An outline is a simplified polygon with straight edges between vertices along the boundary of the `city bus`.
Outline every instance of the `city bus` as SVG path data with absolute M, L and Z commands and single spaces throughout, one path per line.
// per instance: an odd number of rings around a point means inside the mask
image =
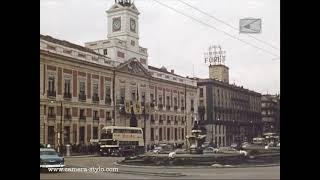
M 106 126 L 102 128 L 101 132 L 101 136 L 99 142 L 101 155 L 114 156 L 124 156 L 140 154 L 144 152 L 144 144 L 143 133 L 142 128 L 135 127 L 113 126 Z

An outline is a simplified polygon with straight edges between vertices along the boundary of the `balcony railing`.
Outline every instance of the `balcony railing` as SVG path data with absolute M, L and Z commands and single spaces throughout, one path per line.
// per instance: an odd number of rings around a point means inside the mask
M 64 115 L 64 120 L 71 120 L 71 115 L 67 114 L 68 115 Z
M 79 120 L 81 120 L 85 121 L 86 119 L 86 117 L 85 116 L 81 116 L 80 115 Z
M 174 111 L 177 111 L 178 107 L 179 106 L 174 106 Z
M 171 123 L 171 121 L 169 120 L 167 120 L 167 124 L 170 125 Z
M 71 93 L 64 93 L 63 98 L 66 99 L 71 99 L 72 97 Z
M 185 108 L 183 107 L 181 107 L 181 111 L 184 111 Z
M 56 115 L 54 114 L 48 114 L 47 118 L 51 120 L 56 119 Z
M 176 119 L 174 122 L 174 125 L 178 125 L 178 121 Z
M 161 109 L 163 109 L 163 105 L 162 104 L 158 104 L 158 108 Z
M 56 91 L 52 91 L 48 90 L 47 92 L 47 96 L 50 97 L 55 98 L 56 96 Z
M 82 101 L 86 101 L 86 95 L 81 93 L 79 95 L 79 100 Z
M 201 105 L 203 106 L 199 106 L 198 109 L 198 113 L 200 114 L 204 114 L 205 112 L 205 106 Z
M 99 98 L 97 94 L 96 94 L 92 96 L 92 101 L 95 102 L 99 102 Z
M 155 124 L 155 120 L 153 119 L 151 119 L 151 124 Z
M 163 125 L 163 120 L 159 120 L 159 124 L 162 125 Z
M 121 105 L 119 109 L 119 113 L 122 114 L 126 114 L 126 111 L 125 106 Z
M 99 119 L 99 117 L 95 116 L 94 115 L 93 120 L 98 121 Z
M 111 117 L 106 117 L 106 121 L 111 121 Z
M 117 99 L 116 102 L 117 105 L 124 105 L 125 104 L 125 100 L 123 99 Z
M 110 96 L 107 96 L 106 94 L 105 100 L 105 104 L 110 105 L 111 105 L 111 100 Z
M 170 105 L 167 105 L 166 108 L 166 110 L 170 110 Z

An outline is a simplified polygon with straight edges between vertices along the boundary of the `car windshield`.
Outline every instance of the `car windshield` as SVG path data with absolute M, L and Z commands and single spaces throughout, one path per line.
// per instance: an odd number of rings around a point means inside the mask
M 40 155 L 56 155 L 58 154 L 54 151 L 40 151 Z

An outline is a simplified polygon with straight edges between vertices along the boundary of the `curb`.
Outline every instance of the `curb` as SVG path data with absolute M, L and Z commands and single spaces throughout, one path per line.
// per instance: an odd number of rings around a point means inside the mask
M 170 173 L 164 172 L 160 173 L 150 172 L 134 171 L 121 171 L 121 170 L 117 173 L 124 174 L 140 175 L 158 176 L 161 177 L 179 177 L 186 176 L 185 174 L 179 173 Z
M 80 158 L 93 157 L 99 157 L 99 155 L 76 155 L 74 156 L 64 156 L 64 158 Z
M 165 168 L 166 169 L 194 169 L 196 168 L 201 169 L 205 168 L 209 169 L 222 168 L 244 168 L 261 167 L 265 167 L 280 166 L 280 163 L 276 164 L 272 164 L 256 165 L 230 165 L 212 166 L 189 166 L 191 167 L 185 166 L 142 166 L 132 165 L 120 164 L 117 162 L 112 163 L 117 166 L 136 168 L 144 168 L 157 169 L 161 169 Z

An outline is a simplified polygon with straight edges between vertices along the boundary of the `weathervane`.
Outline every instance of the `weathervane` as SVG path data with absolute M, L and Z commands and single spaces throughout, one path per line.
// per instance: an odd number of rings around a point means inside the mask
M 208 52 L 204 53 L 205 63 L 209 63 L 211 67 L 212 63 L 214 65 L 223 64 L 224 66 L 225 62 L 225 57 L 226 51 L 222 51 L 222 49 L 220 45 L 216 46 L 217 45 L 210 45 L 208 49 Z

